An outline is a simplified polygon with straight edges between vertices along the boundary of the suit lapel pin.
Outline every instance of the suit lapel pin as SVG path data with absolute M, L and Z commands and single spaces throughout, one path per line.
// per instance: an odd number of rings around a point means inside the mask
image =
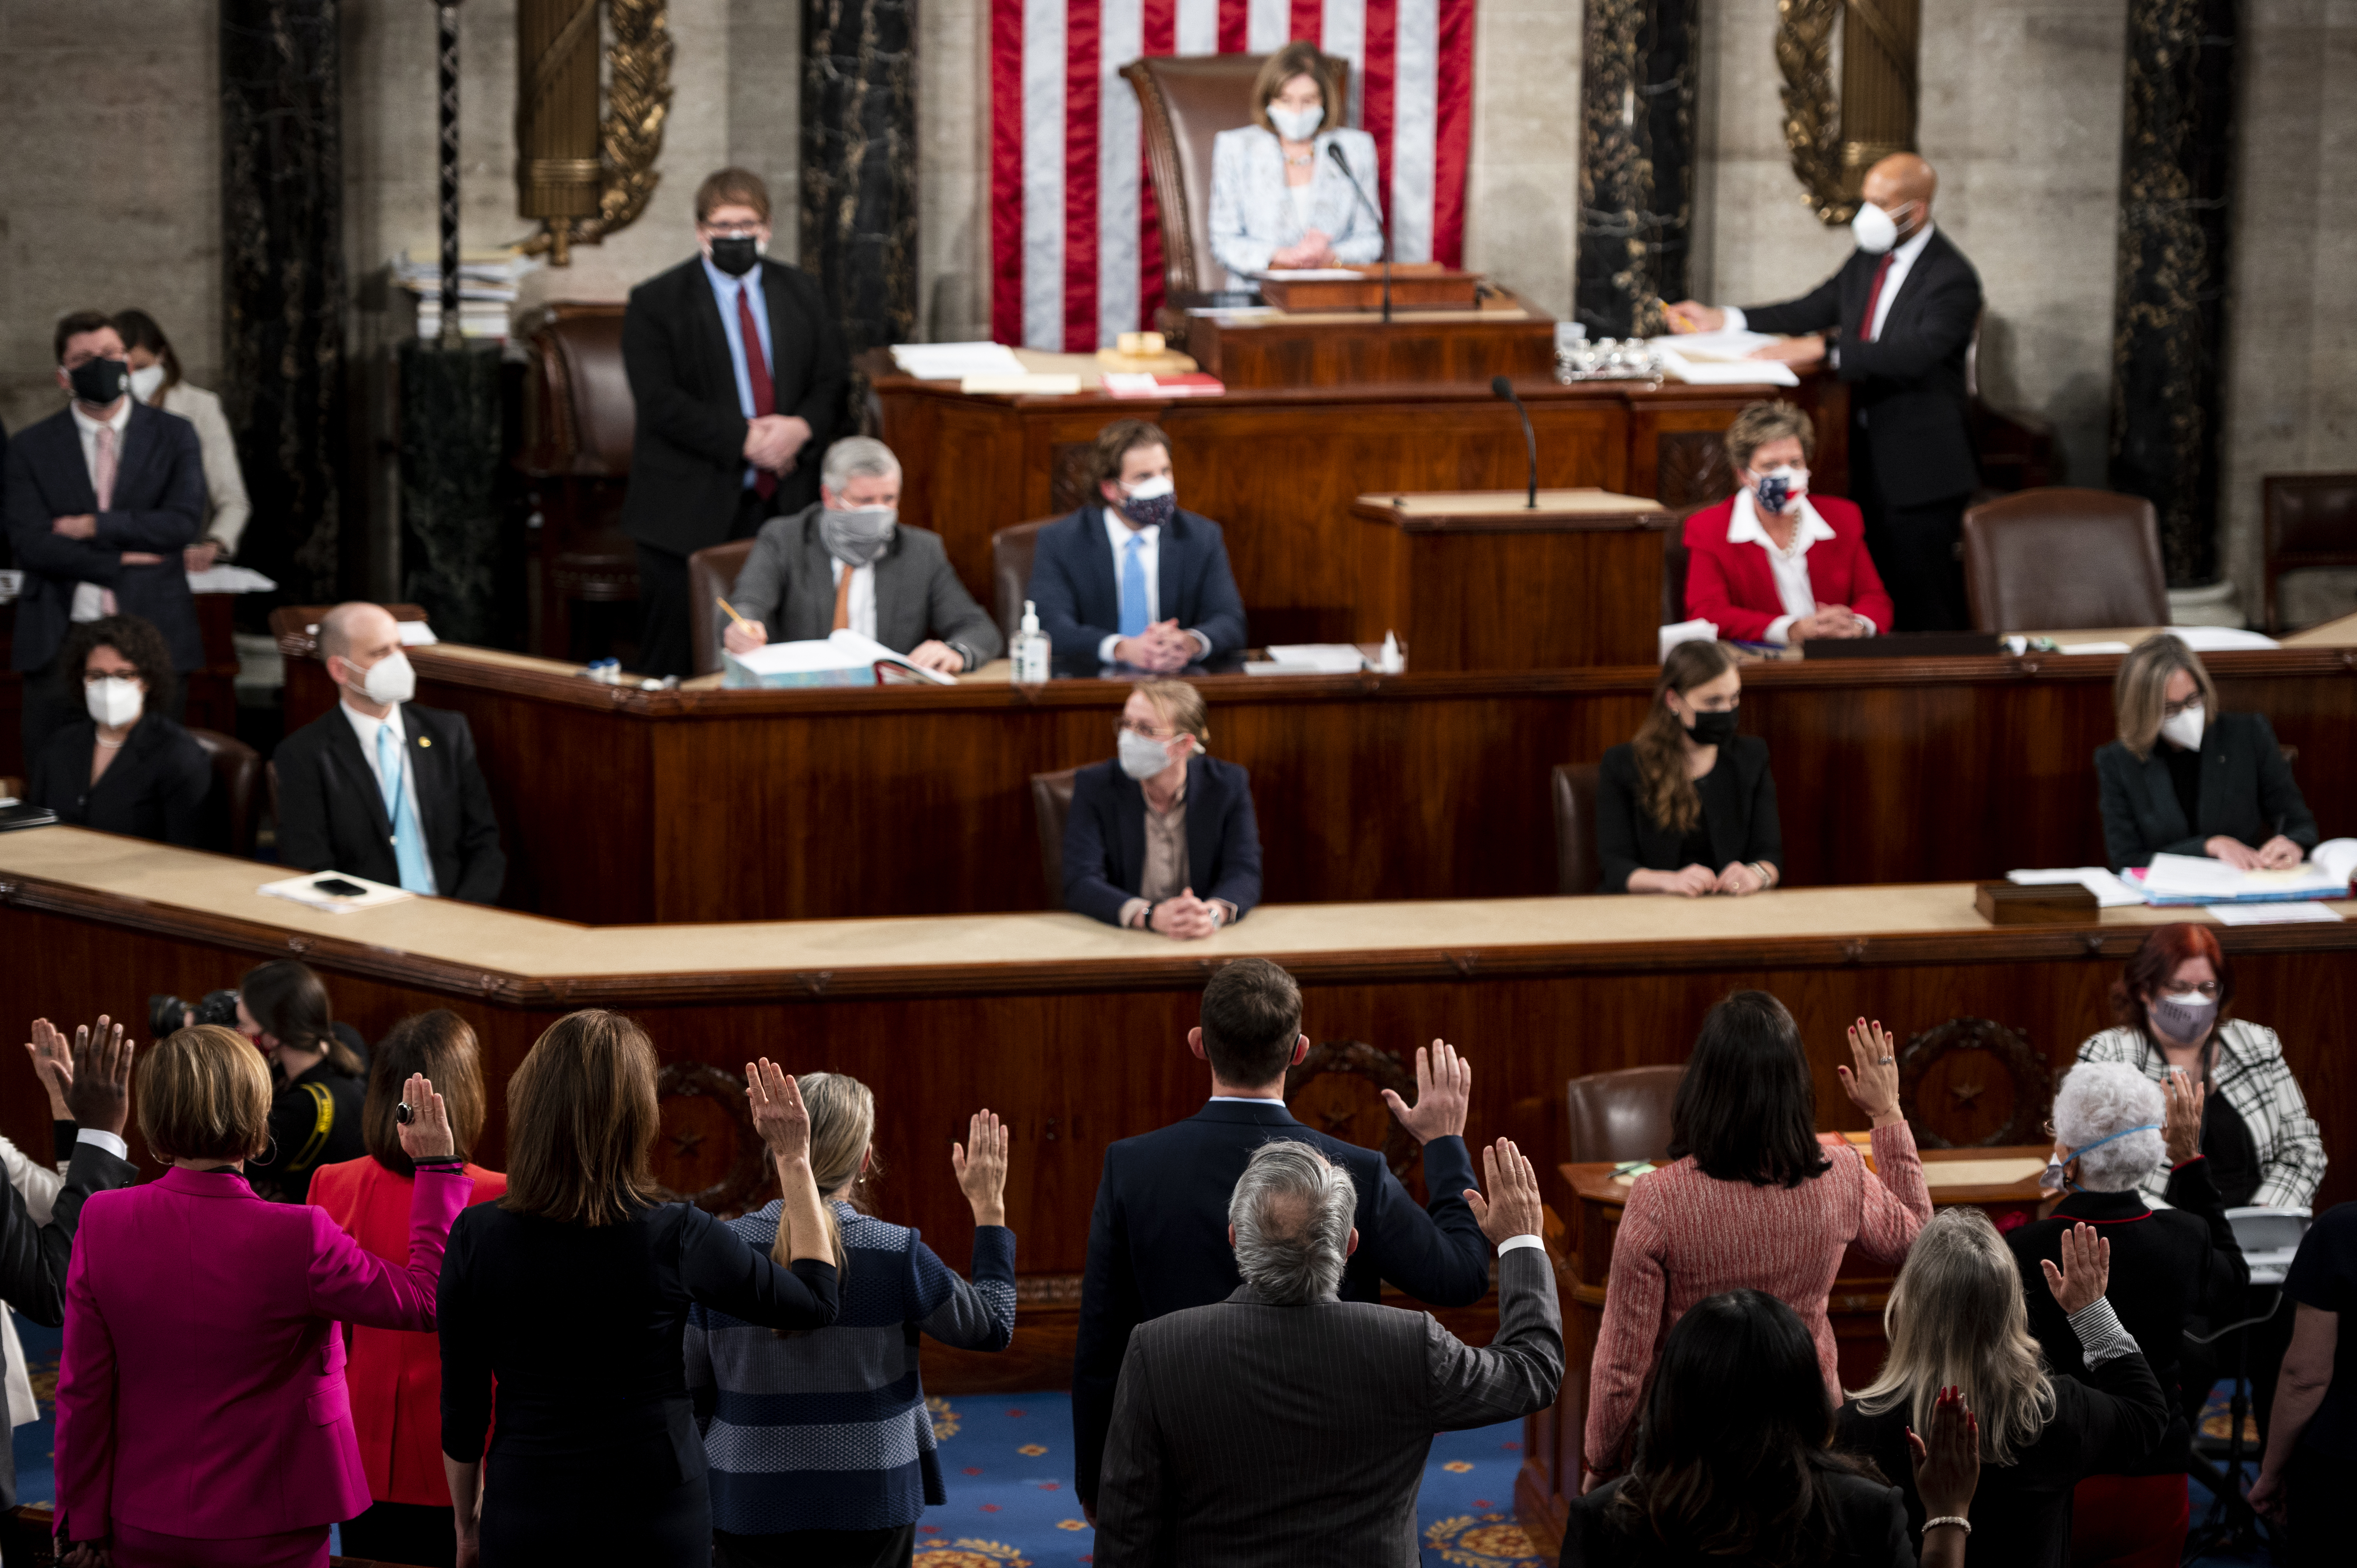
M 421 747 L 430 747 L 432 742 L 429 736 L 420 736 L 417 739 L 417 745 Z

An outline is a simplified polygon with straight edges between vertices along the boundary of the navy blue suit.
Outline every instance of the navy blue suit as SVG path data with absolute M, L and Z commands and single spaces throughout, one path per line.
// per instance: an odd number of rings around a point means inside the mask
M 1062 865 L 1066 908 L 1111 923 L 1117 922 L 1123 904 L 1141 892 L 1146 855 L 1145 799 L 1142 785 L 1123 774 L 1114 760 L 1078 769 L 1065 831 Z M 1261 853 L 1246 768 L 1198 754 L 1189 759 L 1185 801 L 1189 876 L 1197 898 L 1223 899 L 1234 907 L 1239 920 L 1257 904 L 1262 890 Z
M 203 665 L 202 644 L 180 552 L 200 535 L 208 504 L 198 435 L 190 421 L 146 405 L 135 403 L 124 435 L 110 510 L 100 512 L 70 408 L 25 428 L 5 444 L 5 520 L 17 565 L 27 573 L 17 615 L 12 665 L 17 671 L 43 670 L 53 660 L 67 632 L 75 585 L 85 580 L 113 590 L 120 613 L 143 617 L 161 631 L 177 670 L 188 671 Z M 56 517 L 96 513 L 96 537 L 79 541 L 51 532 Z M 164 556 L 161 564 L 124 566 L 120 555 L 141 551 Z
M 1102 506 L 1091 504 L 1039 531 L 1028 593 L 1057 657 L 1092 656 L 1103 639 L 1120 628 L 1119 585 Z M 1176 619 L 1182 629 L 1201 631 L 1211 642 L 1211 655 L 1239 651 L 1246 646 L 1245 617 L 1218 523 L 1181 510 L 1158 533 L 1155 620 Z
M 1361 1148 L 1300 1124 L 1275 1101 L 1223 1101 L 1208 1104 L 1192 1118 L 1108 1147 L 1092 1221 L 1072 1381 L 1077 1487 L 1082 1500 L 1093 1506 L 1118 1379 L 1131 1333 L 1138 1325 L 1170 1313 L 1224 1301 L 1242 1283 L 1226 1233 L 1228 1204 L 1252 1153 L 1265 1142 L 1304 1141 L 1349 1169 L 1356 1188 L 1359 1247 L 1346 1266 L 1339 1294 L 1343 1301 L 1378 1302 L 1385 1280 L 1419 1301 L 1440 1307 L 1469 1306 L 1489 1291 L 1490 1246 L 1461 1194 L 1475 1184 L 1470 1155 L 1461 1136 L 1435 1137 L 1422 1149 L 1430 1203 L 1420 1210 L 1377 1151 Z

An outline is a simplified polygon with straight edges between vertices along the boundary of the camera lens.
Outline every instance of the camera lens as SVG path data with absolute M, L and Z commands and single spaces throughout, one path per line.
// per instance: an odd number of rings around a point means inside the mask
M 188 1004 L 175 994 L 150 994 L 147 1026 L 151 1040 L 160 1040 L 182 1027 Z

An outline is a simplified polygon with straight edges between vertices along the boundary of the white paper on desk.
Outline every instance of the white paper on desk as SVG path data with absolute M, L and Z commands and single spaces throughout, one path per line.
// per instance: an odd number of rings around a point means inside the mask
M 890 350 L 897 368 L 904 373 L 921 380 L 959 380 L 971 375 L 1021 375 L 1026 368 L 1008 347 L 993 342 L 967 342 L 894 345 Z
M 1719 627 L 1706 619 L 1692 619 L 1658 628 L 1658 661 L 1665 661 L 1671 649 L 1682 643 L 1691 641 L 1716 641 L 1719 635 Z
M 1242 274 L 1258 281 L 1275 281 L 1283 283 L 1329 281 L 1372 281 L 1381 279 L 1380 269 L 1366 273 L 1346 268 L 1308 268 L 1304 269 L 1267 269 Z
M 2177 637 L 2195 652 L 2276 650 L 2282 645 L 2277 640 L 2264 634 L 2244 628 L 2211 626 L 2176 627 L 2166 628 L 2167 632 Z
M 1701 385 L 1734 385 L 1764 384 L 1796 387 L 1800 384 L 1798 375 L 1789 364 L 1775 360 L 1742 360 L 1727 361 L 1693 359 L 1670 345 L 1671 339 L 1655 339 L 1664 371 L 1683 383 Z
M 2095 896 L 2100 908 L 2125 907 L 2145 903 L 2144 896 L 2104 867 L 2096 866 L 2009 871 L 2007 875 L 2009 883 L 2025 886 L 2082 885 Z
M 2145 888 L 2150 894 L 2165 897 L 2203 897 L 2229 899 L 2274 897 L 2280 899 L 2291 895 L 2346 896 L 2347 879 L 2309 863 L 2285 870 L 2241 870 L 2211 857 L 2160 854 L 2153 856 L 2145 875 Z
M 425 621 L 397 621 L 396 626 L 399 643 L 403 646 L 429 646 L 438 643 L 439 638 Z
M 1322 673 L 1354 673 L 1365 667 L 1366 660 L 1356 645 L 1344 643 L 1295 645 L 1270 645 L 1266 650 L 1271 661 L 1289 672 L 1308 671 Z
M 834 629 L 827 639 L 774 643 L 743 653 L 727 652 L 725 659 L 756 677 L 818 675 L 828 673 L 864 673 L 872 680 L 873 665 L 881 660 L 915 672 L 935 684 L 955 685 L 954 678 L 916 666 L 903 655 L 873 639 L 848 629 Z
M 1686 360 L 1700 361 L 1726 361 L 1748 360 L 1756 350 L 1781 340 L 1776 336 L 1749 330 L 1721 329 L 1717 331 L 1668 335 L 1650 339 L 1652 348 L 1672 349 Z
M 193 594 L 230 594 L 274 591 L 278 585 L 262 574 L 250 568 L 221 563 L 204 572 L 186 574 L 189 591 Z
M 2327 841 L 2318 845 L 2309 854 L 2309 863 L 2345 883 L 2357 878 L 2357 838 L 2343 837 Z
M 417 897 L 401 887 L 381 884 L 345 873 L 331 871 L 307 874 L 258 886 L 256 891 L 263 895 L 283 898 L 328 912 L 349 913 L 405 900 Z M 360 894 L 341 896 L 317 888 L 317 883 L 338 878 L 362 888 Z
M 2343 918 L 2319 901 L 2298 901 L 2252 904 L 2229 904 L 2210 907 L 2210 912 L 2222 923 L 2234 926 L 2284 923 L 2322 922 L 2341 923 Z
M 2066 654 L 2083 655 L 2124 654 L 2130 651 L 2130 645 L 2126 641 L 2114 640 L 2102 640 L 2063 645 L 2061 650 Z

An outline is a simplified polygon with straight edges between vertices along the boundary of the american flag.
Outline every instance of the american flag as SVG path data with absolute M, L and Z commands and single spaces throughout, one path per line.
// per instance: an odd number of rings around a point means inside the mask
M 1110 344 L 1117 334 L 1149 327 L 1163 296 L 1161 244 L 1154 199 L 1144 162 L 1136 95 L 1118 70 L 1141 56 L 1269 52 L 1296 38 L 1351 62 L 1349 121 L 1374 138 L 1396 260 L 1461 263 L 1476 0 L 991 0 L 993 335 L 1000 342 L 1082 353 Z

